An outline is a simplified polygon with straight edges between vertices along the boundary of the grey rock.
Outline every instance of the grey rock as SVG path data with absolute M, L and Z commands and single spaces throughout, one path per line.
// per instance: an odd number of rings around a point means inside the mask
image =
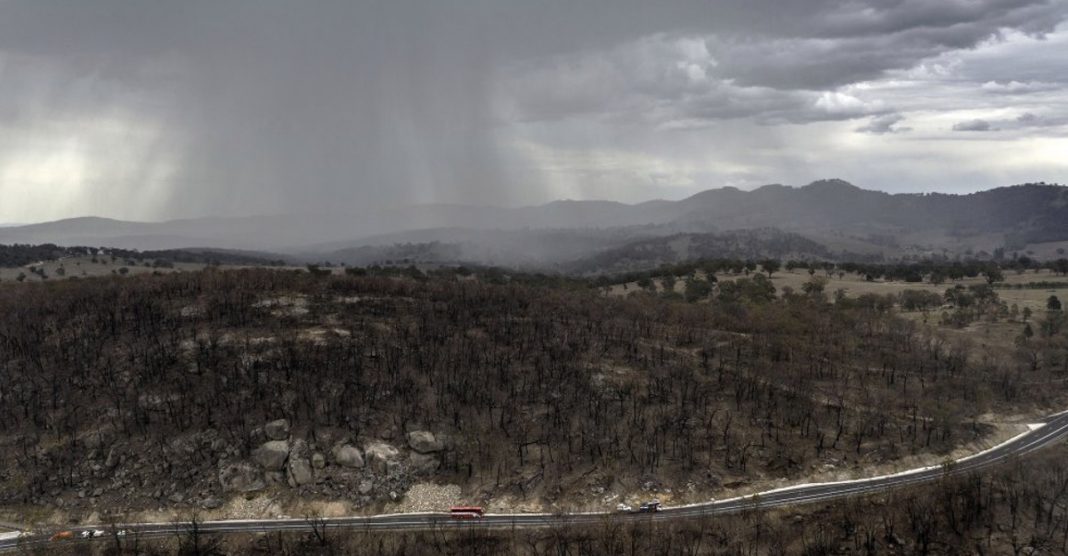
M 364 451 L 366 456 L 367 462 L 373 471 L 380 473 L 388 473 L 388 467 L 390 462 L 396 462 L 400 452 L 394 447 L 388 444 L 380 442 L 373 442 L 365 447 Z
M 260 444 L 268 440 L 268 439 L 262 427 L 256 427 L 251 429 L 249 433 L 249 437 L 250 441 L 254 444 Z
M 242 462 L 225 465 L 220 468 L 218 478 L 223 490 L 229 492 L 250 492 L 262 489 L 266 487 L 263 474 L 259 469 L 247 463 Z
M 115 434 L 110 428 L 105 428 L 100 430 L 88 433 L 81 439 L 84 446 L 90 451 L 100 449 L 111 444 L 113 442 Z
M 342 466 L 352 468 L 362 468 L 365 463 L 364 459 L 359 450 L 354 446 L 347 444 L 342 444 L 334 447 L 332 454 L 335 463 Z
M 121 444 L 117 444 L 110 449 L 105 462 L 104 467 L 108 469 L 112 469 L 121 463 L 124 458 L 123 453 L 125 449 L 125 445 Z
M 288 420 L 284 419 L 279 419 L 267 423 L 264 427 L 264 434 L 271 440 L 284 440 L 289 437 L 290 427 Z
M 370 493 L 373 489 L 373 483 L 369 480 L 365 480 L 360 482 L 358 486 L 358 492 L 362 495 L 366 495 Z
M 294 487 L 310 484 L 313 480 L 313 471 L 308 459 L 301 457 L 290 457 L 288 464 L 288 471 L 287 476 L 289 484 Z
M 272 440 L 265 443 L 253 451 L 252 456 L 253 460 L 265 470 L 272 471 L 282 470 L 289 453 L 289 445 L 286 441 L 278 440 Z
M 286 485 L 286 473 L 279 471 L 269 471 L 264 473 L 266 480 L 268 485 Z
M 289 455 L 290 458 L 302 458 L 307 459 L 310 452 L 306 441 L 302 439 L 296 439 L 290 444 Z
M 216 509 L 222 506 L 223 502 L 218 498 L 214 497 L 210 497 L 205 499 L 201 503 L 201 507 L 205 509 Z
M 409 457 L 409 465 L 412 473 L 426 475 L 434 473 L 441 464 L 437 456 L 429 454 L 412 453 Z
M 323 454 L 318 452 L 312 455 L 311 461 L 313 468 L 318 469 L 323 469 L 326 463 L 325 458 Z
M 425 454 L 440 451 L 444 449 L 443 443 L 439 439 L 435 438 L 434 434 L 428 431 L 412 431 L 407 434 L 407 440 L 410 447 L 417 452 Z

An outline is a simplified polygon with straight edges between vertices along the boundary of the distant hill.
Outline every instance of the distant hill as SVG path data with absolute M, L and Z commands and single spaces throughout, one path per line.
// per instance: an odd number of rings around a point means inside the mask
M 592 256 L 637 241 L 681 234 L 706 234 L 751 229 L 773 228 L 807 237 L 835 252 L 849 251 L 896 256 L 929 252 L 992 251 L 996 248 L 1021 249 L 1028 244 L 1068 240 L 1068 188 L 1059 185 L 1025 184 L 964 195 L 938 194 L 894 194 L 865 190 L 841 180 L 821 180 L 800 188 L 773 184 L 750 191 L 727 188 L 708 190 L 678 201 L 652 201 L 633 205 L 606 201 L 560 201 L 532 207 L 504 208 L 457 205 L 425 205 L 384 210 L 359 210 L 329 214 L 190 219 L 156 223 L 128 222 L 96 218 L 80 218 L 40 224 L 0 228 L 0 243 L 53 243 L 59 245 L 97 245 L 141 249 L 172 249 L 194 246 L 298 253 L 310 259 L 335 257 L 354 262 L 385 256 L 381 248 L 395 243 L 436 244 L 431 255 L 535 265 L 554 264 Z
M 562 265 L 564 271 L 580 274 L 601 273 L 618 273 L 650 269 L 668 263 L 675 263 L 687 260 L 721 258 L 757 260 L 767 258 L 782 260 L 830 260 L 836 255 L 826 247 L 801 235 L 770 228 L 733 231 L 716 234 L 680 234 L 637 241 Z
M 118 248 L 103 248 L 79 246 L 58 246 L 54 244 L 31 245 L 27 244 L 0 245 L 0 268 L 12 268 L 74 257 L 82 257 L 99 256 L 140 261 L 149 260 L 170 263 L 193 263 L 247 265 L 265 265 L 278 263 L 277 257 L 259 253 L 249 253 L 210 249 L 162 250 L 137 251 Z

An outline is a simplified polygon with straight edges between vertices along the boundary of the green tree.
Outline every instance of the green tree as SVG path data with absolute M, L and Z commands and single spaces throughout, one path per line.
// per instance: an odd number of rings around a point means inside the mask
M 1062 305 L 1060 301 L 1056 295 L 1051 295 L 1047 300 L 1047 310 L 1052 311 L 1061 311 Z
M 689 302 L 695 302 L 705 298 L 712 292 L 712 285 L 708 282 L 704 280 L 694 278 L 686 281 L 685 288 L 685 299 Z
M 770 279 L 773 273 L 778 271 L 781 267 L 780 261 L 773 259 L 768 259 L 761 262 L 760 264 L 762 268 L 767 274 Z
M 822 299 L 824 295 L 824 291 L 828 280 L 822 276 L 813 276 L 810 280 L 802 284 L 802 290 L 808 295 L 813 298 L 817 298 Z

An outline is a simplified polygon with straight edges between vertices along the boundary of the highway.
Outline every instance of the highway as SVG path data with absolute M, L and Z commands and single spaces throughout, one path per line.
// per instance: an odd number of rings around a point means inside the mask
M 927 467 L 889 475 L 846 481 L 797 485 L 734 498 L 684 506 L 665 507 L 658 513 L 630 513 L 608 512 L 557 514 L 487 514 L 482 519 L 454 520 L 446 512 L 397 514 L 320 519 L 317 523 L 329 529 L 340 528 L 363 530 L 421 530 L 451 527 L 510 528 L 550 527 L 563 525 L 599 523 L 608 518 L 623 520 L 665 520 L 723 514 L 825 501 L 909 486 L 937 480 L 947 474 L 956 475 L 979 471 L 1029 454 L 1059 441 L 1068 436 L 1068 411 L 1048 417 L 1038 426 L 988 450 L 954 461 L 951 465 Z M 251 533 L 285 531 L 311 531 L 314 523 L 304 518 L 205 521 L 197 524 L 199 530 L 205 533 Z M 180 534 L 190 528 L 192 523 L 135 523 L 116 526 L 142 538 Z M 0 552 L 22 546 L 48 543 L 52 532 L 0 537 Z M 108 528 L 99 525 L 70 528 L 75 535 L 87 530 Z

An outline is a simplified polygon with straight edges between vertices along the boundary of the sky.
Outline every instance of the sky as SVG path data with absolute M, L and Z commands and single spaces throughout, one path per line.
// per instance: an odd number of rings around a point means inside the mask
M 184 0 L 180 2 L 131 2 L 127 0 L 0 0 L 0 223 L 33 222 L 88 215 L 138 220 L 287 213 L 358 212 L 418 202 L 518 206 L 560 199 L 677 199 L 722 185 L 749 189 L 768 183 L 800 185 L 822 178 L 842 178 L 864 188 L 898 192 L 968 192 L 1025 182 L 1068 182 L 1068 0 L 678 0 L 385 0 Z

